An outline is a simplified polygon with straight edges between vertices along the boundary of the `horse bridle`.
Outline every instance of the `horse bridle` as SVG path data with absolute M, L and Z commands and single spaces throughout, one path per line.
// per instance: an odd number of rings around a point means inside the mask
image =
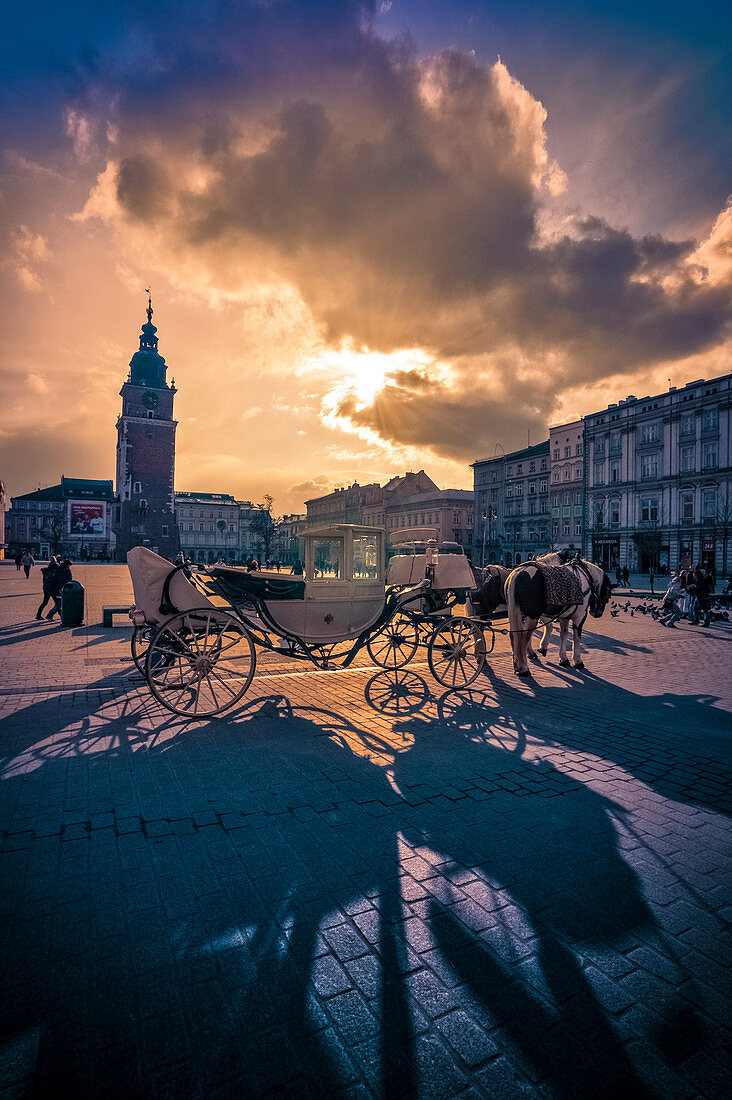
M 581 559 L 578 558 L 573 561 L 566 563 L 571 566 L 577 566 L 587 579 L 590 586 L 589 590 L 588 613 L 594 616 L 600 601 L 600 589 L 603 582 L 597 583 L 593 580 L 592 576 L 584 563 Z

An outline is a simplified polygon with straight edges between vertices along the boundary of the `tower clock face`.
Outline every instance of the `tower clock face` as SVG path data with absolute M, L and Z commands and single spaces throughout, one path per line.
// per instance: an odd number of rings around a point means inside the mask
M 143 403 L 146 409 L 153 410 L 158 406 L 158 396 L 154 393 L 148 392 L 143 395 Z

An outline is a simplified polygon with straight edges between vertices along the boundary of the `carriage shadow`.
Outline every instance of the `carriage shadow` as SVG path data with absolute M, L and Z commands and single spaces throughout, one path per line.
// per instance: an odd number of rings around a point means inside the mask
M 469 1006 L 470 1016 L 507 1051 L 524 1085 L 545 1079 L 554 1095 L 654 1094 L 640 1081 L 580 962 L 633 946 L 656 933 L 636 875 L 620 856 L 614 822 L 624 811 L 537 754 L 535 713 L 519 719 L 497 690 L 433 696 L 421 676 L 405 672 L 396 693 L 374 676 L 365 697 L 392 717 L 397 743 L 326 708 L 292 705 L 282 694 L 251 699 L 234 716 L 193 723 L 161 716 L 144 696 L 101 704 L 93 689 L 119 686 L 121 674 L 98 681 L 69 713 L 69 736 L 59 735 L 59 700 L 36 704 L 24 712 L 24 747 L 5 768 L 0 789 L 12 802 L 14 785 L 40 782 L 52 790 L 83 775 L 138 798 L 146 827 L 120 836 L 121 866 L 114 863 L 114 838 L 94 835 L 69 843 L 89 845 L 89 892 L 75 893 L 73 860 L 62 861 L 55 889 L 64 901 L 45 910 L 42 883 L 17 918 L 16 956 L 31 961 L 2 1011 L 3 1036 L 41 1029 L 39 1085 L 78 1091 L 88 1084 L 80 1036 L 92 1036 L 96 1090 L 115 1083 L 119 1094 L 140 1092 L 136 1059 L 192 1097 L 245 1085 L 249 1093 L 334 1094 L 356 1076 L 347 1044 L 357 1044 L 356 1064 L 379 1095 L 421 1094 L 440 1065 L 432 1019 Z M 479 786 L 486 798 L 450 798 L 445 775 Z M 52 926 L 56 956 L 48 968 L 43 924 Z M 165 807 L 165 793 L 179 800 L 185 794 L 178 820 Z M 372 762 L 380 754 L 392 757 L 389 769 Z M 158 813 L 164 827 L 157 833 L 148 827 Z

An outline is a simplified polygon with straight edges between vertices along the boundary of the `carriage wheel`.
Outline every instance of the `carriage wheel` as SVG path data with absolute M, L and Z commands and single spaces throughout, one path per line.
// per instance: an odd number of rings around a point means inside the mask
M 485 642 L 482 630 L 478 626 L 466 619 L 450 618 L 434 630 L 428 646 L 428 664 L 435 679 L 445 687 L 456 689 L 462 688 L 473 682 L 479 675 L 485 663 Z
M 131 641 L 131 656 L 139 672 L 145 677 L 145 661 L 150 642 L 155 631 L 155 627 L 145 625 L 141 626 L 134 626 Z
M 154 697 L 167 709 L 188 718 L 211 717 L 233 706 L 247 691 L 255 671 L 256 657 L 253 641 L 245 626 L 233 615 L 211 608 L 178 613 L 167 621 L 157 630 L 148 648 L 145 664 L 145 675 Z
M 406 665 L 416 653 L 419 642 L 418 628 L 412 616 L 404 612 L 399 612 L 376 634 L 367 639 L 367 650 L 374 664 L 386 669 L 395 669 Z

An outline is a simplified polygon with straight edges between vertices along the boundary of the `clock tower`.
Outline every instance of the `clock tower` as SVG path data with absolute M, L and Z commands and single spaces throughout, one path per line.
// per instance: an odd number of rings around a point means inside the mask
M 153 307 L 148 297 L 147 322 L 142 325 L 139 348 L 130 361 L 130 373 L 121 390 L 122 410 L 117 422 L 116 490 L 117 497 L 115 529 L 117 558 L 124 561 L 131 546 L 144 545 L 172 560 L 181 548 L 175 513 L 174 490 L 175 436 L 177 422 L 173 418 L 174 383 L 167 383 L 165 359 L 158 352 L 157 327 L 152 323 Z

